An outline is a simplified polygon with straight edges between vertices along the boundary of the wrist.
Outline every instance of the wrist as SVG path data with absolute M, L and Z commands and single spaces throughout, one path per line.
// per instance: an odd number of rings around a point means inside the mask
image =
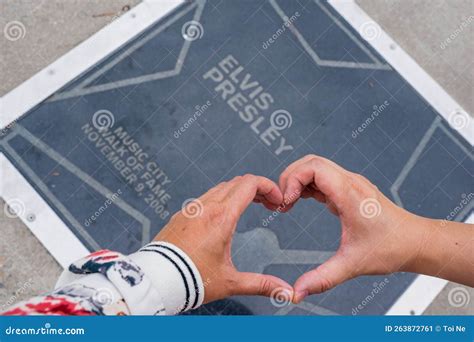
M 436 262 L 437 258 L 433 254 L 433 243 L 436 239 L 437 229 L 438 225 L 435 223 L 439 220 L 434 220 L 411 214 L 412 218 L 408 226 L 407 225 L 408 231 L 405 233 L 409 241 L 406 245 L 406 253 L 408 258 L 407 262 L 403 264 L 401 270 L 405 272 L 420 273 L 426 273 L 426 269 L 432 269 L 436 267 Z
M 188 310 L 197 308 L 203 303 L 204 297 L 204 285 L 200 274 L 196 266 L 186 253 L 176 246 L 170 243 L 159 241 L 154 241 L 147 245 L 129 257 L 138 264 L 149 278 L 162 297 L 167 316 L 168 315 L 174 315 Z

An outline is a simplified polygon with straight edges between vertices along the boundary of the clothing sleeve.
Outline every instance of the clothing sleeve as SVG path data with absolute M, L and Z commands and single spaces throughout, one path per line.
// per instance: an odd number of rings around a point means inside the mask
M 4 315 L 175 315 L 200 306 L 204 299 L 204 285 L 198 269 L 189 257 L 175 245 L 166 242 L 154 241 L 129 256 L 125 256 L 119 253 L 107 250 L 101 250 L 73 263 L 61 275 L 54 290 L 50 293 L 19 303 L 2 314 Z

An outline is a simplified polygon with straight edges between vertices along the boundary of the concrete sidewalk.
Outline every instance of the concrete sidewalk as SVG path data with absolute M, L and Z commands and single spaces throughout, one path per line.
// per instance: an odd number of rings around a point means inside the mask
M 470 0 L 418 0 L 414 1 L 400 0 L 357 0 L 360 6 L 426 71 L 472 116 L 474 115 L 474 98 L 473 93 L 474 71 L 474 2 Z

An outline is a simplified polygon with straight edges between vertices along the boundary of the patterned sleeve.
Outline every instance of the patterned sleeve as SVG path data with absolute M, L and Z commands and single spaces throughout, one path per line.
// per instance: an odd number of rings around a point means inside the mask
M 135 253 L 128 256 L 107 250 L 101 250 L 73 263 L 61 275 L 54 290 L 50 293 L 19 303 L 7 310 L 3 315 L 175 315 L 185 311 L 199 307 L 204 299 L 204 286 L 200 273 L 192 261 L 181 249 L 170 243 L 155 241 L 145 246 Z

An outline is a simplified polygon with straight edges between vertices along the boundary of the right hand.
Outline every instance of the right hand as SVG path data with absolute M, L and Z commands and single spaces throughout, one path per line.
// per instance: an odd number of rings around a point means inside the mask
M 315 155 L 308 155 L 288 166 L 280 177 L 280 188 L 285 198 L 285 211 L 289 210 L 300 197 L 313 198 L 325 204 L 331 212 L 339 217 L 341 224 L 341 239 L 339 248 L 334 256 L 318 267 L 300 276 L 294 286 L 294 302 L 299 303 L 307 295 L 324 292 L 345 281 L 360 275 L 385 274 L 399 271 L 414 260 L 423 238 L 422 230 L 409 230 L 409 227 L 414 227 L 418 217 L 397 206 L 381 193 L 378 188 L 363 176 L 346 170 L 329 160 Z

